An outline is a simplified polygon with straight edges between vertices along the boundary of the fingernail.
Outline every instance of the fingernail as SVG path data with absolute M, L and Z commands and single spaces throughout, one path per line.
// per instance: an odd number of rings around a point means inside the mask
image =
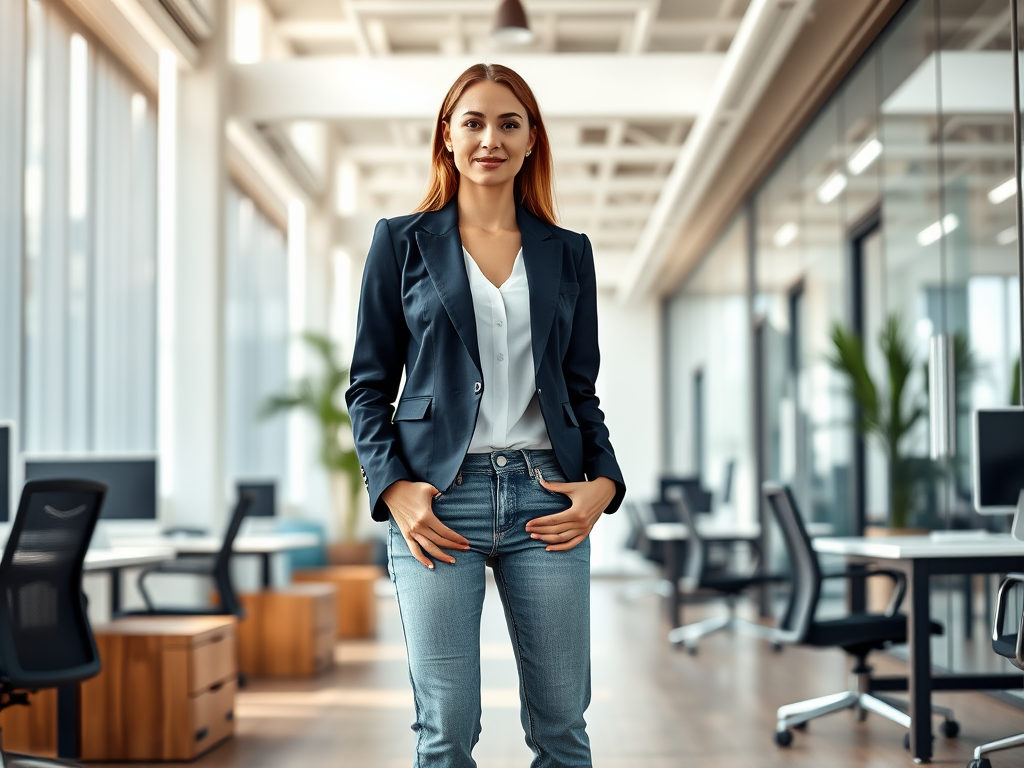
M 540 537 L 536 534 L 531 534 L 531 539 L 537 539 Z
M 430 564 L 426 566 L 427 568 L 432 570 L 434 569 L 434 565 L 432 564 Z

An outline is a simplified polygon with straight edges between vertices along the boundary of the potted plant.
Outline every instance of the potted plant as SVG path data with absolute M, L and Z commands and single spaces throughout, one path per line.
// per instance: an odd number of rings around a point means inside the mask
M 357 542 L 358 512 L 357 500 L 363 488 L 359 461 L 352 441 L 350 416 L 344 406 L 343 393 L 349 382 L 349 370 L 340 364 L 336 346 L 328 337 L 308 331 L 301 338 L 318 357 L 318 372 L 293 383 L 288 392 L 272 396 L 265 401 L 260 414 L 265 418 L 284 411 L 299 409 L 311 415 L 318 424 L 320 436 L 319 460 L 329 474 L 333 506 L 340 519 L 341 543 L 330 546 L 331 559 L 335 564 L 372 562 L 374 550 L 373 542 Z

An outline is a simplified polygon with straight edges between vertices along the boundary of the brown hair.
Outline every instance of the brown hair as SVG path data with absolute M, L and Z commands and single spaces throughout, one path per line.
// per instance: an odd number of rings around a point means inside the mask
M 535 143 L 514 181 L 514 199 L 541 220 L 553 224 L 557 223 L 552 192 L 553 175 L 550 145 L 535 96 L 523 78 L 511 69 L 500 65 L 477 64 L 470 67 L 457 78 L 442 103 L 433 131 L 431 172 L 427 192 L 415 211 L 435 211 L 445 206 L 458 191 L 459 174 L 451 154 L 446 151 L 443 135 L 443 122 L 449 122 L 456 106 L 467 89 L 474 84 L 485 81 L 496 82 L 508 88 L 525 107 L 529 126 L 537 128 Z

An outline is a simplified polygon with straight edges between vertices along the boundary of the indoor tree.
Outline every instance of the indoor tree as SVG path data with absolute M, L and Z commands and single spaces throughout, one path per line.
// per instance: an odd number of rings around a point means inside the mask
M 349 370 L 340 364 L 337 346 L 328 337 L 308 331 L 301 337 L 318 357 L 318 371 L 292 384 L 287 392 L 269 397 L 262 405 L 260 415 L 265 418 L 284 411 L 299 409 L 313 416 L 319 428 L 320 442 L 319 460 L 331 477 L 332 494 L 336 512 L 343 513 L 341 529 L 343 541 L 350 542 L 355 539 L 358 517 L 356 500 L 363 489 L 359 460 L 352 443 L 350 417 L 344 405 L 344 392 L 349 382 Z M 347 479 L 349 498 L 342 498 L 340 476 Z

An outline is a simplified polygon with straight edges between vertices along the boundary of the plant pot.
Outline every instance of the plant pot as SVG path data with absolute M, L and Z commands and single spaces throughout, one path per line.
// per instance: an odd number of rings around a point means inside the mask
M 328 558 L 330 565 L 373 565 L 376 546 L 373 541 L 353 541 L 351 542 L 339 542 L 327 545 Z
M 887 578 L 875 577 L 866 580 L 867 612 L 874 614 L 883 614 L 891 601 L 894 588 L 892 581 Z M 893 528 L 882 526 L 870 526 L 865 529 L 864 534 L 866 538 L 884 538 L 928 535 L 928 530 L 921 528 Z

